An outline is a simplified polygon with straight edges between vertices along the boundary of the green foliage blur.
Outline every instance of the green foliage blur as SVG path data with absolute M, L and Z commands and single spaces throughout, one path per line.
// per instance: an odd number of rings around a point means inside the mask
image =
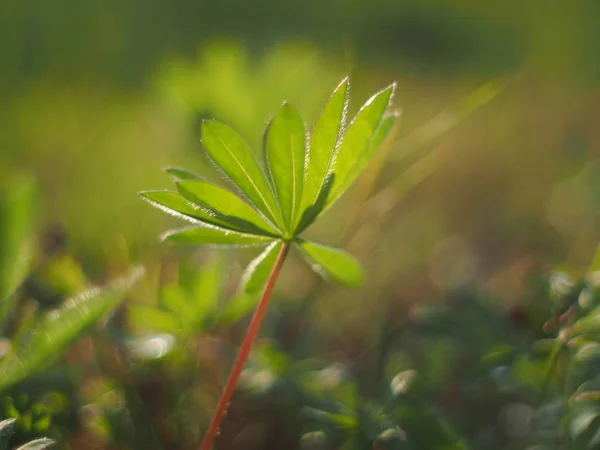
M 312 125 L 333 88 L 346 75 L 352 75 L 352 115 L 374 90 L 397 81 L 394 107 L 402 110 L 400 122 L 357 183 L 307 234 L 312 238 L 345 248 L 366 266 L 366 286 L 354 292 L 322 282 L 294 256 L 286 262 L 267 321 L 217 442 L 217 449 L 390 449 L 579 449 L 599 447 L 597 244 L 600 240 L 600 87 L 600 4 L 596 0 L 487 2 L 443 0 L 193 2 L 178 1 L 30 2 L 6 0 L 0 6 L 0 448 L 13 449 L 46 437 L 64 449 L 190 449 L 198 447 L 255 303 L 254 299 L 235 294 L 244 266 L 257 255 L 252 249 L 231 253 L 160 245 L 157 235 L 176 222 L 140 201 L 137 191 L 172 186 L 164 167 L 184 167 L 214 182 L 221 182 L 198 142 L 202 119 L 218 119 L 239 130 L 261 157 L 264 127 L 286 99 Z

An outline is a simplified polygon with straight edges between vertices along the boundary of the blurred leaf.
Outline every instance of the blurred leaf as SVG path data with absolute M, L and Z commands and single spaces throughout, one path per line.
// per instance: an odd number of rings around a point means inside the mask
M 265 155 L 269 174 L 282 211 L 284 223 L 287 231 L 292 232 L 295 219 L 301 200 L 304 175 L 305 149 L 305 129 L 303 120 L 297 110 L 285 103 L 269 125 L 266 132 Z
M 34 231 L 34 219 L 36 192 L 34 180 L 27 178 L 22 178 L 14 181 L 0 197 L 0 331 L 3 327 L 13 307 L 14 301 L 13 294 L 23 281 L 27 274 L 29 265 L 31 239 Z
M 320 212 L 326 201 L 323 197 L 323 192 L 330 189 L 331 167 L 335 150 L 343 132 L 348 104 L 349 79 L 345 78 L 333 93 L 318 120 L 312 132 L 306 157 L 303 193 L 298 220 L 298 228 L 305 228 Z M 322 199 L 320 208 L 313 208 L 319 203 L 319 199 Z M 309 217 L 305 213 L 312 207 Z
M 273 235 L 277 236 L 281 233 L 269 223 L 258 213 L 250 206 L 238 197 L 230 192 L 222 188 L 203 181 L 183 181 L 177 183 L 177 188 L 181 196 L 193 203 L 202 207 L 212 216 L 218 218 L 220 222 L 229 225 L 227 228 L 254 234 Z
M 8 447 L 10 439 L 14 433 L 15 429 L 16 422 L 16 418 L 12 418 L 4 420 L 0 423 L 0 450 L 8 450 Z
M 278 255 L 283 244 L 282 241 L 278 240 L 269 245 L 263 252 L 248 265 L 242 277 L 242 281 L 241 283 L 246 293 L 253 293 L 258 294 L 259 292 L 264 286 L 275 264 Z
M 165 240 L 181 244 L 196 245 L 208 245 L 231 246 L 237 247 L 263 245 L 273 241 L 272 237 L 251 234 L 228 230 L 221 228 L 205 226 L 206 227 L 188 227 L 167 231 L 161 236 L 161 240 Z
M 234 322 L 241 319 L 250 313 L 256 306 L 259 299 L 259 294 L 254 293 L 252 294 L 244 292 L 238 292 L 230 299 L 218 314 L 219 322 L 225 324 Z
M 129 319 L 134 328 L 152 332 L 163 332 L 175 334 L 181 331 L 181 324 L 173 314 L 155 307 L 135 305 L 131 305 L 128 309 L 128 313 Z
M 194 283 L 194 289 L 191 296 L 190 309 L 190 314 L 182 318 L 192 331 L 203 325 L 204 320 L 209 316 L 216 313 L 219 300 L 221 296 L 227 269 L 219 258 L 215 258 L 202 265 Z
M 16 356 L 3 360 L 0 364 L 0 390 L 4 390 L 28 376 L 61 355 L 62 351 L 72 344 L 88 329 L 116 307 L 122 299 L 125 292 L 143 273 L 143 269 L 137 268 L 127 277 L 122 279 L 103 289 L 93 288 L 65 302 L 62 307 L 46 315 L 35 328 L 31 336 L 18 351 Z
M 19 447 L 17 450 L 42 450 L 50 447 L 56 443 L 53 440 L 48 438 L 40 438 L 42 439 L 37 439 Z
M 297 243 L 302 252 L 308 259 L 313 269 L 326 278 L 331 279 L 347 287 L 354 288 L 360 287 L 363 282 L 363 270 L 359 262 L 352 256 L 343 250 L 331 247 L 301 239 L 297 239 Z
M 169 167 L 165 169 L 166 173 L 172 176 L 177 180 L 181 181 L 202 180 L 202 177 L 191 172 L 185 169 L 176 167 Z
M 235 130 L 224 124 L 212 121 L 203 121 L 202 126 L 202 142 L 207 153 L 229 179 L 246 195 L 248 199 L 274 223 L 280 226 L 282 225 L 282 216 L 264 173 L 261 168 L 252 151 Z
M 392 85 L 371 97 L 361 108 L 344 133 L 338 148 L 334 153 L 333 160 L 329 170 L 335 174 L 328 204 L 334 201 L 354 180 L 348 177 L 359 174 L 354 172 L 354 168 L 360 163 L 374 138 L 382 141 L 385 136 L 376 133 L 381 122 L 391 102 L 396 84 Z

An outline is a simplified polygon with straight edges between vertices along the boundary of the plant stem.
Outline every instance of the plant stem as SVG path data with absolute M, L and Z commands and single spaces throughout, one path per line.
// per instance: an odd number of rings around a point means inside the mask
M 217 434 L 221 422 L 227 410 L 229 403 L 237 385 L 239 377 L 248 357 L 267 310 L 271 295 L 280 271 L 289 250 L 289 243 L 284 243 L 278 255 L 275 263 L 267 281 L 265 287 L 243 341 L 241 345 L 240 350 L 229 376 L 218 403 L 216 411 L 212 418 L 207 432 L 200 447 L 200 450 L 210 450 L 213 442 Z

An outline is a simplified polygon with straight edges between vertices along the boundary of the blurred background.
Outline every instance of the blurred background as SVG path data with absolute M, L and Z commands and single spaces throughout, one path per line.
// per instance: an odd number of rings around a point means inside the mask
M 284 99 L 294 104 L 311 125 L 331 91 L 345 75 L 351 75 L 351 108 L 354 112 L 372 93 L 394 81 L 399 83 L 393 105 L 403 113 L 393 138 L 350 192 L 309 233 L 320 241 L 345 247 L 365 264 L 368 283 L 356 293 L 322 284 L 295 258 L 287 262 L 264 336 L 279 342 L 296 342 L 317 329 L 304 355 L 358 362 L 388 318 L 402 322 L 413 305 L 443 301 L 472 286 L 486 293 L 500 311 L 523 306 L 528 316 L 544 301 L 531 294 L 531 273 L 558 262 L 584 268 L 591 260 L 600 236 L 600 87 L 600 3 L 595 0 L 551 1 L 394 0 L 216 1 L 107 0 L 102 2 L 3 0 L 0 9 L 0 186 L 7 188 L 24 178 L 36 186 L 37 261 L 51 260 L 39 282 L 54 303 L 93 282 L 103 282 L 126 271 L 131 264 L 142 264 L 147 272 L 128 299 L 133 304 L 155 304 L 161 290 L 184 262 L 212 261 L 213 254 L 206 250 L 192 252 L 158 243 L 158 235 L 177 222 L 139 200 L 138 190 L 170 188 L 172 181 L 161 169 L 179 165 L 216 181 L 219 177 L 205 159 L 198 135 L 202 118 L 217 118 L 237 128 L 258 150 L 265 125 Z M 239 343 L 249 308 L 233 315 L 240 320 L 209 332 L 200 351 L 211 367 L 198 382 L 208 382 L 199 410 L 209 415 L 231 360 L 215 356 L 213 346 Z M 243 266 L 255 253 L 247 250 L 226 255 L 229 284 L 236 285 Z M 207 415 L 189 426 L 190 442 L 166 448 L 187 448 L 201 436 Z M 241 448 L 239 442 L 261 442 L 273 430 L 232 442 L 221 448 Z M 160 430 L 169 440 L 185 431 Z M 164 367 L 148 376 L 158 384 Z M 256 444 L 255 448 L 294 448 Z M 173 383 L 183 393 L 190 385 Z M 130 320 L 132 335 L 139 327 Z M 297 324 L 308 320 L 310 330 Z

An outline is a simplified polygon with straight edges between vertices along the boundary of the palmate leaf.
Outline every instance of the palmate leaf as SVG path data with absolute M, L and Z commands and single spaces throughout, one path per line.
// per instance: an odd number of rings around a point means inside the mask
M 250 205 L 226 190 L 208 183 L 182 169 L 169 169 L 169 173 L 175 177 L 178 193 L 150 191 L 142 193 L 145 199 L 166 212 L 194 222 L 196 226 L 165 232 L 162 239 L 178 243 L 200 245 L 231 246 L 268 246 L 244 271 L 239 298 L 239 304 L 251 303 L 264 285 L 274 267 L 277 256 L 283 248 L 295 243 L 315 270 L 327 278 L 349 287 L 358 287 L 362 282 L 362 270 L 359 263 L 344 251 L 303 240 L 299 235 L 309 226 L 351 186 L 388 135 L 399 115 L 388 112 L 395 88 L 393 84 L 374 95 L 363 105 L 347 127 L 345 123 L 349 98 L 349 82 L 346 77 L 336 88 L 319 117 L 309 138 L 305 134 L 305 125 L 300 115 L 291 105 L 284 103 L 269 125 L 265 134 L 264 150 L 267 172 L 263 171 L 250 148 L 238 134 L 228 126 L 214 121 L 204 121 L 202 125 L 202 142 L 209 157 L 250 201 Z
M 55 359 L 85 331 L 118 305 L 127 290 L 143 273 L 143 269 L 137 268 L 127 277 L 122 279 L 103 289 L 93 288 L 65 302 L 61 308 L 48 314 L 35 325 L 31 335 L 17 352 L 18 356 L 3 359 L 0 365 L 0 391 L 8 388 Z
M 265 175 L 248 144 L 230 127 L 222 123 L 211 121 L 203 121 L 202 126 L 202 143 L 208 155 L 219 167 L 223 172 L 241 191 L 247 198 L 275 224 L 282 226 L 282 219 L 281 212 L 269 185 Z
M 285 103 L 269 125 L 266 133 L 265 146 L 265 157 L 269 174 L 281 208 L 286 231 L 292 232 L 296 214 L 300 205 L 303 187 L 305 151 L 305 131 L 303 119 L 293 107 Z

